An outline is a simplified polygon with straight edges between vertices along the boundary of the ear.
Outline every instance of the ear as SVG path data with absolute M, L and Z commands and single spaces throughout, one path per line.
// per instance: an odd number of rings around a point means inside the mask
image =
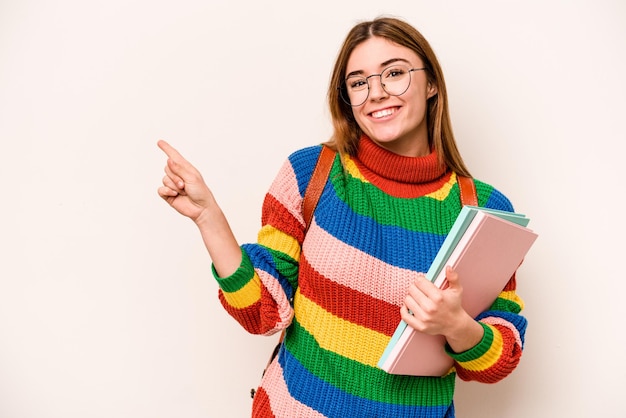
M 428 83 L 427 94 L 427 99 L 429 99 L 437 94 L 438 92 L 437 86 L 431 82 Z

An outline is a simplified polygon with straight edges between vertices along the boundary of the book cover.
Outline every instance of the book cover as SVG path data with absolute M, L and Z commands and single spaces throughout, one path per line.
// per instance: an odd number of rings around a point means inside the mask
M 529 219 L 525 215 L 517 213 L 466 205 L 462 209 L 450 230 L 429 269 L 425 274 L 427 279 L 434 282 L 439 274 L 444 268 L 449 257 L 478 211 L 487 212 L 525 227 L 529 224 Z M 392 353 L 393 348 L 398 342 L 408 324 L 401 320 L 393 335 L 387 348 L 384 352 L 379 363 L 379 367 L 386 363 L 387 359 Z
M 426 276 L 439 287 L 445 285 L 445 266 L 449 265 L 458 272 L 463 289 L 463 307 L 471 316 L 475 316 L 489 308 L 517 268 L 536 239 L 538 234 L 527 228 L 528 218 L 522 215 L 467 206 L 461 212 L 441 248 Z M 452 367 L 453 361 L 445 352 L 445 338 L 441 336 L 433 336 L 418 332 L 401 320 L 377 366 L 389 373 L 430 376 L 442 376 Z

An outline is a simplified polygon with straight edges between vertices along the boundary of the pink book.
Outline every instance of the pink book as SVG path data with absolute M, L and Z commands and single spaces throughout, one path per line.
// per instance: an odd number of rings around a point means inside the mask
M 463 288 L 463 298 L 462 305 L 468 314 L 475 317 L 490 307 L 521 263 L 537 236 L 532 230 L 494 215 L 479 210 L 445 263 L 457 271 Z M 430 376 L 441 376 L 447 373 L 453 365 L 453 359 L 445 353 L 445 338 L 439 335 L 433 336 L 416 331 L 407 325 L 393 347 L 378 366 L 391 374 Z M 445 267 L 432 282 L 440 288 L 446 286 Z

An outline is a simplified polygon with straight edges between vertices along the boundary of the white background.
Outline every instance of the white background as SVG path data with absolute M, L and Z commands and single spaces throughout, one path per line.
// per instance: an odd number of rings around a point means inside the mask
M 473 175 L 496 186 L 510 197 L 518 211 L 527 214 L 540 237 L 519 273 L 519 292 L 525 300 L 529 325 L 525 354 L 516 373 L 497 385 L 459 384 L 456 397 L 458 417 L 623 417 L 625 294 L 623 192 L 626 43 L 626 4 L 621 1 L 411 1 L 389 7 L 385 1 L 256 1 L 0 0 L 0 418 L 162 418 L 247 417 L 250 407 L 249 389 L 256 385 L 275 338 L 249 336 L 220 308 L 208 258 L 194 225 L 170 209 L 156 194 L 165 160 L 155 141 L 166 138 L 200 169 L 224 208 L 241 243 L 256 240 L 263 196 L 284 158 L 295 149 L 324 141 L 331 132 L 325 97 L 329 75 L 341 42 L 352 24 L 384 13 L 403 17 L 423 32 L 437 53 L 446 74 L 455 136 Z

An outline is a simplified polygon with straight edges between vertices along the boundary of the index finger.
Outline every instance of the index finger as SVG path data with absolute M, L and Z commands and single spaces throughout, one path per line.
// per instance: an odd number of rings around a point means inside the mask
M 168 157 L 166 168 L 166 174 L 169 176 L 178 184 L 180 180 L 186 182 L 190 180 L 192 176 L 199 176 L 199 174 L 193 165 L 186 160 L 179 152 L 165 141 L 160 139 L 157 144 L 166 154 Z M 176 179 L 173 175 L 177 177 Z
M 414 282 L 415 287 L 423 294 L 430 298 L 432 295 L 438 291 L 438 289 L 436 285 L 426 278 L 426 276 L 422 274 L 419 274 Z
M 182 158 L 182 155 L 174 148 L 167 142 L 164 140 L 158 140 L 157 143 L 158 146 L 168 157 L 173 158 Z

